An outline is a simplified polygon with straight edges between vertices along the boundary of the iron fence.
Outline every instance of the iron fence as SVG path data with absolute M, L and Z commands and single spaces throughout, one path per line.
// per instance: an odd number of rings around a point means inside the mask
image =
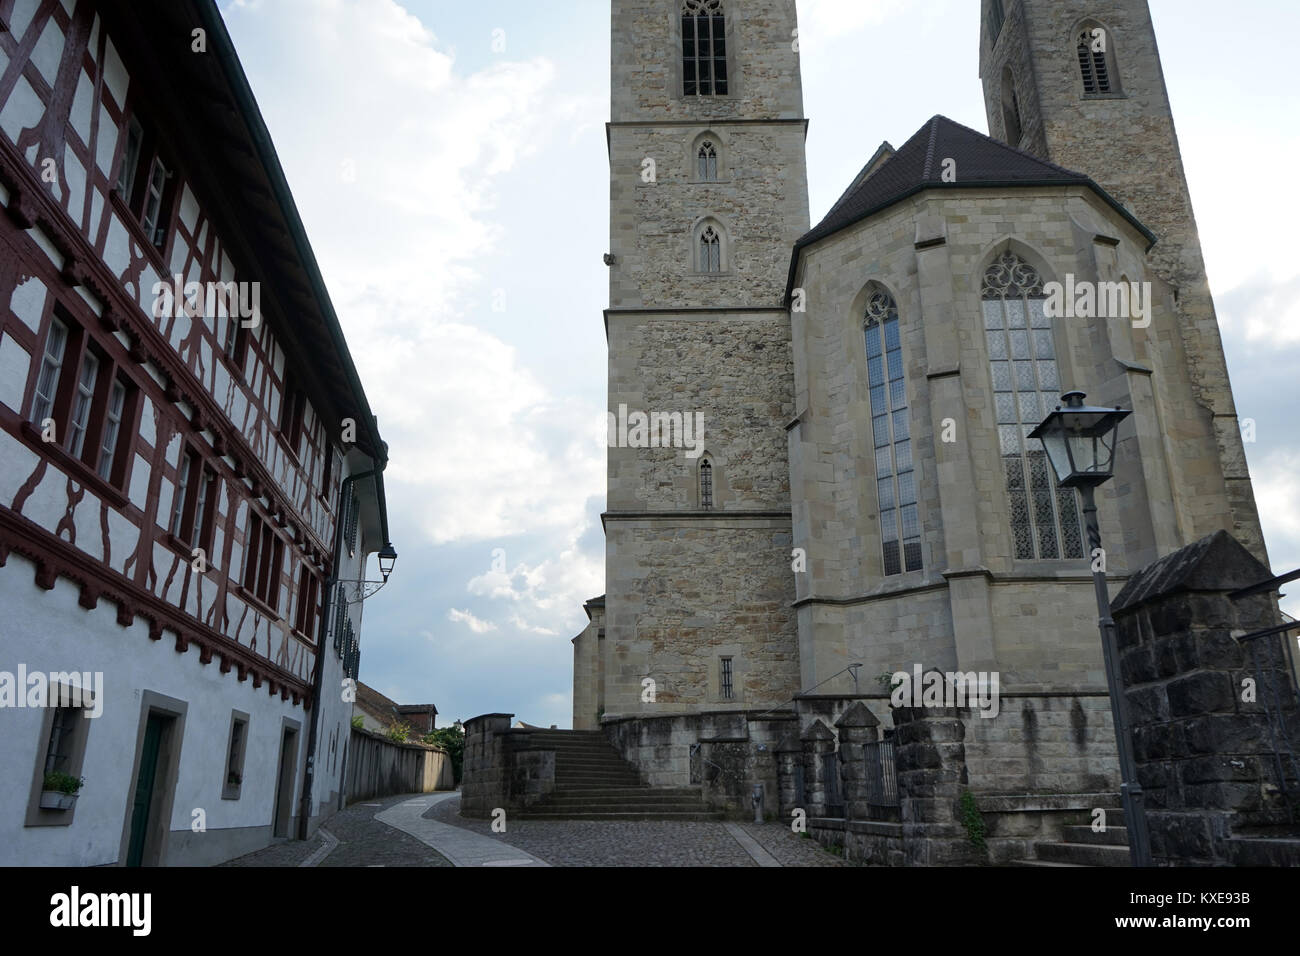
M 864 743 L 863 750 L 868 810 L 870 819 L 891 819 L 897 816 L 900 805 L 895 762 L 894 740 L 886 740 Z

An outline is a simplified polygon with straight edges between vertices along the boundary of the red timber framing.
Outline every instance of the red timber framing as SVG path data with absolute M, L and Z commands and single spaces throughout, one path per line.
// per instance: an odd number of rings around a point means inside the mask
M 310 707 L 312 665 L 292 666 L 285 654 L 315 656 L 321 579 L 329 577 L 339 477 L 335 444 L 343 418 L 356 421 L 357 447 L 380 462 L 387 458 L 275 155 L 211 0 L 76 1 L 70 16 L 59 0 L 43 0 L 20 36 L 0 29 L 10 66 L 0 77 L 0 103 L 22 78 L 45 105 L 45 115 L 14 142 L 0 134 L 0 183 L 9 195 L 0 229 L 0 325 L 33 359 L 19 411 L 0 406 L 0 427 L 36 454 L 38 465 L 13 502 L 0 502 L 0 566 L 16 551 L 36 563 L 36 586 L 49 590 L 60 575 L 80 585 L 82 607 L 95 608 L 101 598 L 116 602 L 119 625 L 143 618 L 154 641 L 170 630 L 182 654 L 194 643 L 204 665 L 219 656 L 221 670 Z M 235 333 L 196 318 L 178 347 L 172 317 L 151 317 L 141 306 L 144 275 L 218 281 L 233 263 L 239 281 L 260 281 L 262 325 Z M 76 546 L 75 522 L 45 529 L 22 514 L 22 506 L 50 467 L 67 476 L 69 501 L 91 492 L 101 501 L 102 561 Z M 44 442 L 34 416 L 42 353 L 56 318 L 68 330 L 59 381 L 49 409 L 60 441 Z M 279 651 L 230 636 L 226 594 L 233 594 L 256 616 L 283 623 L 287 634 Z M 224 509 L 222 547 L 205 573 L 195 572 L 193 586 L 217 593 L 202 620 L 185 611 L 193 547 L 212 547 L 219 499 Z M 40 178 L 39 157 L 57 156 L 60 182 L 65 150 L 80 163 L 87 182 L 75 208 Z M 65 48 L 53 87 L 28 59 L 41 27 L 51 17 L 65 36 Z M 50 293 L 35 331 L 4 309 L 18 282 L 35 276 Z M 213 394 L 217 361 L 244 395 L 257 427 L 235 422 Z M 109 509 L 139 530 L 133 557 L 119 572 L 110 562 Z M 154 593 L 160 571 L 152 567 L 155 542 L 176 555 L 169 576 L 185 575 L 176 604 Z M 121 276 L 104 261 L 110 223 L 115 217 L 129 232 L 132 261 Z M 106 94 L 105 46 L 111 40 L 131 77 L 124 105 Z M 78 84 L 86 79 L 94 90 L 89 142 L 74 130 L 68 119 Z M 211 55 L 192 54 L 188 37 L 197 23 L 220 35 Z M 101 122 L 117 127 L 112 163 L 106 172 L 97 154 Z M 290 451 L 287 488 L 266 466 L 274 457 L 267 442 Z M 187 490 L 173 513 L 159 514 L 162 479 Z M 290 553 L 289 567 L 276 566 L 246 539 L 254 526 L 274 557 Z M 148 487 L 143 506 L 131 500 L 132 472 L 144 467 Z M 252 577 L 233 563 L 232 545 L 239 539 L 246 564 L 256 554 L 258 567 Z M 141 414 L 147 407 L 156 413 L 152 447 L 141 436 Z M 200 210 L 191 226 L 181 220 L 182 194 Z M 165 461 L 167 443 L 180 434 L 178 466 Z M 156 177 L 155 204 L 141 191 L 163 166 L 170 175 Z M 84 415 L 76 403 L 78 383 L 93 397 Z M 57 269 L 34 232 L 41 232 L 63 264 Z M 0 22 L 10 23 L 14 0 L 0 0 Z M 104 209 L 91 217 L 92 197 L 99 193 Z M 180 481 L 188 453 L 192 474 Z M 176 50 L 158 42 L 174 36 Z

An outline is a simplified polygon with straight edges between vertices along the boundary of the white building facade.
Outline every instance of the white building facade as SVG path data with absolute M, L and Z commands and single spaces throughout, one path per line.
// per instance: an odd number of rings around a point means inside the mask
M 361 609 L 368 558 L 388 541 L 382 475 L 387 455 L 273 148 L 214 2 L 186 0 L 130 16 L 100 0 L 16 0 L 0 9 L 0 408 L 0 764 L 0 865 L 150 865 L 215 863 L 309 831 L 340 806 L 350 709 L 343 681 L 357 674 Z M 172 50 L 162 37 L 190 36 L 191 45 Z

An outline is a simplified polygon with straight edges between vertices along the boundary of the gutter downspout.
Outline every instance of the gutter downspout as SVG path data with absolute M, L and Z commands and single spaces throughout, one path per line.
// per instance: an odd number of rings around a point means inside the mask
M 298 839 L 306 841 L 308 835 L 314 780 L 315 761 L 322 696 L 324 661 L 327 650 L 328 626 L 330 613 L 322 613 L 318 631 L 317 653 L 313 679 L 313 708 L 310 721 L 306 765 L 299 811 Z M 335 528 L 332 572 L 323 594 L 329 596 L 331 608 L 337 610 L 337 602 L 333 597 L 333 591 L 339 582 L 339 573 L 342 562 L 341 547 L 347 516 L 339 515 Z M 376 476 L 378 484 L 378 470 L 371 470 L 346 477 L 341 485 L 340 502 L 348 500 L 347 492 L 353 483 L 367 477 Z M 385 514 L 384 525 L 385 538 L 387 534 Z

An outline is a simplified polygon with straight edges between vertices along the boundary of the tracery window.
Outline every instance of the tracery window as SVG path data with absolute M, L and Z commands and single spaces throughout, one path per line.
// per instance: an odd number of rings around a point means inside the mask
M 1043 283 L 1036 269 L 1009 250 L 997 257 L 984 273 L 982 309 L 990 358 L 999 442 L 1008 496 L 1016 559 L 1083 558 L 1083 547 L 1077 502 L 1073 490 L 1059 488 L 1040 442 L 1026 437 L 1056 404 L 1061 388 L 1050 318 L 1045 315 Z
M 897 308 L 893 296 L 878 286 L 868 297 L 865 318 L 865 334 L 872 427 L 874 442 L 879 515 L 885 575 L 890 575 L 922 569 L 921 536 L 914 465 L 910 439 L 910 423 Z
M 728 91 L 725 28 L 725 19 L 722 0 L 684 0 L 681 11 L 683 91 L 685 95 L 726 95 Z
M 721 237 L 715 226 L 707 225 L 700 234 L 698 257 L 698 271 L 705 273 L 721 273 Z
M 701 462 L 699 471 L 700 485 L 700 502 L 702 510 L 710 510 L 714 507 L 712 466 L 709 460 L 705 459 Z
M 705 141 L 700 146 L 698 152 L 698 177 L 701 181 L 712 182 L 717 181 L 718 176 L 717 153 L 715 146 L 711 141 Z

